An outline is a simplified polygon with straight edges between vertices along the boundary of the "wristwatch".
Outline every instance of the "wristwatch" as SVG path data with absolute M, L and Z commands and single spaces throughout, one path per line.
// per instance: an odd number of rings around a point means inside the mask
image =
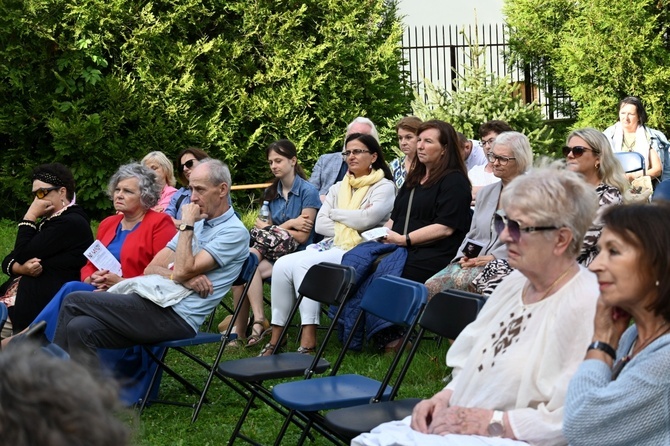
M 188 225 L 183 223 L 179 225 L 178 230 L 181 231 L 194 230 L 194 226 L 190 225 Z
M 488 435 L 492 437 L 502 437 L 504 433 L 504 424 L 503 417 L 504 413 L 498 410 L 494 410 L 492 417 L 487 428 Z

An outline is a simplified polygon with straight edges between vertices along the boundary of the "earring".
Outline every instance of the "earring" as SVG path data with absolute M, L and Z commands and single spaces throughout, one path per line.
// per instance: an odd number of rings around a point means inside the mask
M 64 200 L 61 199 L 61 202 L 64 207 L 65 205 Z
M 599 164 L 596 164 L 595 167 L 596 170 L 599 170 Z
M 656 280 L 655 285 L 657 288 L 660 284 L 659 280 Z
M 373 170 L 372 169 L 372 164 L 370 164 L 369 167 L 369 171 Z

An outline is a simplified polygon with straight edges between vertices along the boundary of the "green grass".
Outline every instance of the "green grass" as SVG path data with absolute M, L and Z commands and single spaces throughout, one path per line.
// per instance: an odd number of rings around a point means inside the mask
M 135 445 L 220 445 L 226 443 L 244 406 L 244 400 L 216 378 L 208 393 L 209 403 L 204 406 L 195 425 L 189 422 L 193 411 L 189 408 L 155 404 L 145 410 L 141 417 L 133 416 L 128 417 L 136 432 Z M 439 346 L 433 340 L 424 340 L 397 397 L 429 397 L 444 387 L 442 380 L 447 372 L 445 364 L 446 342 Z M 277 413 L 259 403 L 257 408 L 252 410 L 243 427 L 243 432 L 262 444 L 273 444 L 283 420 Z M 349 353 L 340 372 L 366 374 L 381 378 L 390 361 L 390 357 L 370 351 L 359 353 Z M 206 372 L 181 356 L 174 353 L 168 356 L 168 363 L 196 383 L 204 384 Z M 164 377 L 160 390 L 160 398 L 195 402 L 197 397 L 188 393 L 170 377 Z M 17 227 L 15 222 L 0 219 L 0 254 L 3 258 L 13 247 Z M 234 359 L 257 355 L 260 347 L 225 351 L 224 360 Z M 199 346 L 192 349 L 200 355 L 214 359 L 218 346 Z M 326 358 L 334 362 L 340 346 L 338 340 L 332 340 L 326 352 Z M 297 443 L 299 431 L 292 425 L 283 444 L 290 445 Z M 294 350 L 298 347 L 296 342 L 297 328 L 289 332 L 288 348 Z M 331 444 L 316 434 L 316 441 L 312 444 L 323 445 Z M 220 308 L 216 316 L 215 325 L 226 315 Z M 249 211 L 248 220 L 255 211 Z

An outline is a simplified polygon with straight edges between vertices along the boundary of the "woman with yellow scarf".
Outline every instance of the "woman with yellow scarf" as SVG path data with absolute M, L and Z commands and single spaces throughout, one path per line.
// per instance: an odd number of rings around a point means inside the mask
M 343 254 L 362 241 L 360 233 L 373 228 L 383 226 L 390 216 L 395 196 L 395 189 L 391 172 L 383 158 L 380 146 L 374 138 L 369 135 L 354 133 L 347 137 L 343 154 L 348 166 L 348 172 L 342 180 L 331 187 L 323 204 L 316 217 L 316 232 L 325 236 L 321 242 L 309 246 L 303 251 L 296 252 L 279 258 L 274 265 L 271 289 L 272 317 L 272 336 L 270 341 L 262 350 L 259 356 L 270 355 L 279 341 L 279 336 L 285 324 L 299 287 L 308 269 L 312 266 L 322 262 L 340 263 Z M 303 327 L 299 352 L 308 353 L 314 351 L 316 344 L 316 329 L 319 323 L 320 307 L 318 303 L 305 298 L 300 307 L 301 318 Z

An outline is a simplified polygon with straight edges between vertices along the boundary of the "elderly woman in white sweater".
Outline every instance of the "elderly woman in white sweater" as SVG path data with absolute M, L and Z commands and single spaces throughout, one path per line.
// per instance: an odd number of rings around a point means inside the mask
M 591 223 L 596 210 L 595 192 L 574 172 L 545 169 L 538 169 L 514 179 L 502 192 L 502 209 L 496 214 L 495 227 L 508 248 L 508 260 L 515 269 L 495 290 L 474 322 L 467 326 L 448 351 L 447 364 L 453 368 L 453 380 L 440 392 L 416 406 L 411 417 L 382 425 L 354 439 L 351 445 L 459 445 L 567 445 L 561 431 L 563 408 L 569 379 L 583 358 L 582 346 L 589 345 L 593 332 L 592 321 L 599 292 L 595 276 L 576 262 L 584 234 Z
M 362 241 L 360 233 L 373 228 L 383 226 L 390 216 L 395 197 L 395 187 L 392 174 L 384 160 L 380 147 L 376 140 L 369 135 L 354 133 L 347 137 L 343 154 L 348 165 L 348 172 L 344 179 L 331 187 L 323 204 L 317 215 L 315 228 L 317 233 L 324 235 L 324 239 L 317 244 L 308 246 L 306 250 L 289 254 L 278 259 L 273 268 L 273 277 L 271 287 L 272 319 L 272 336 L 270 341 L 261 351 L 260 356 L 272 354 L 280 340 L 280 335 L 297 295 L 297 291 L 307 271 L 311 266 L 323 262 L 339 263 L 344 253 Z M 316 329 L 319 323 L 320 307 L 318 303 L 309 299 L 303 299 L 300 309 L 303 328 L 299 352 L 306 353 L 313 352 L 316 346 Z

